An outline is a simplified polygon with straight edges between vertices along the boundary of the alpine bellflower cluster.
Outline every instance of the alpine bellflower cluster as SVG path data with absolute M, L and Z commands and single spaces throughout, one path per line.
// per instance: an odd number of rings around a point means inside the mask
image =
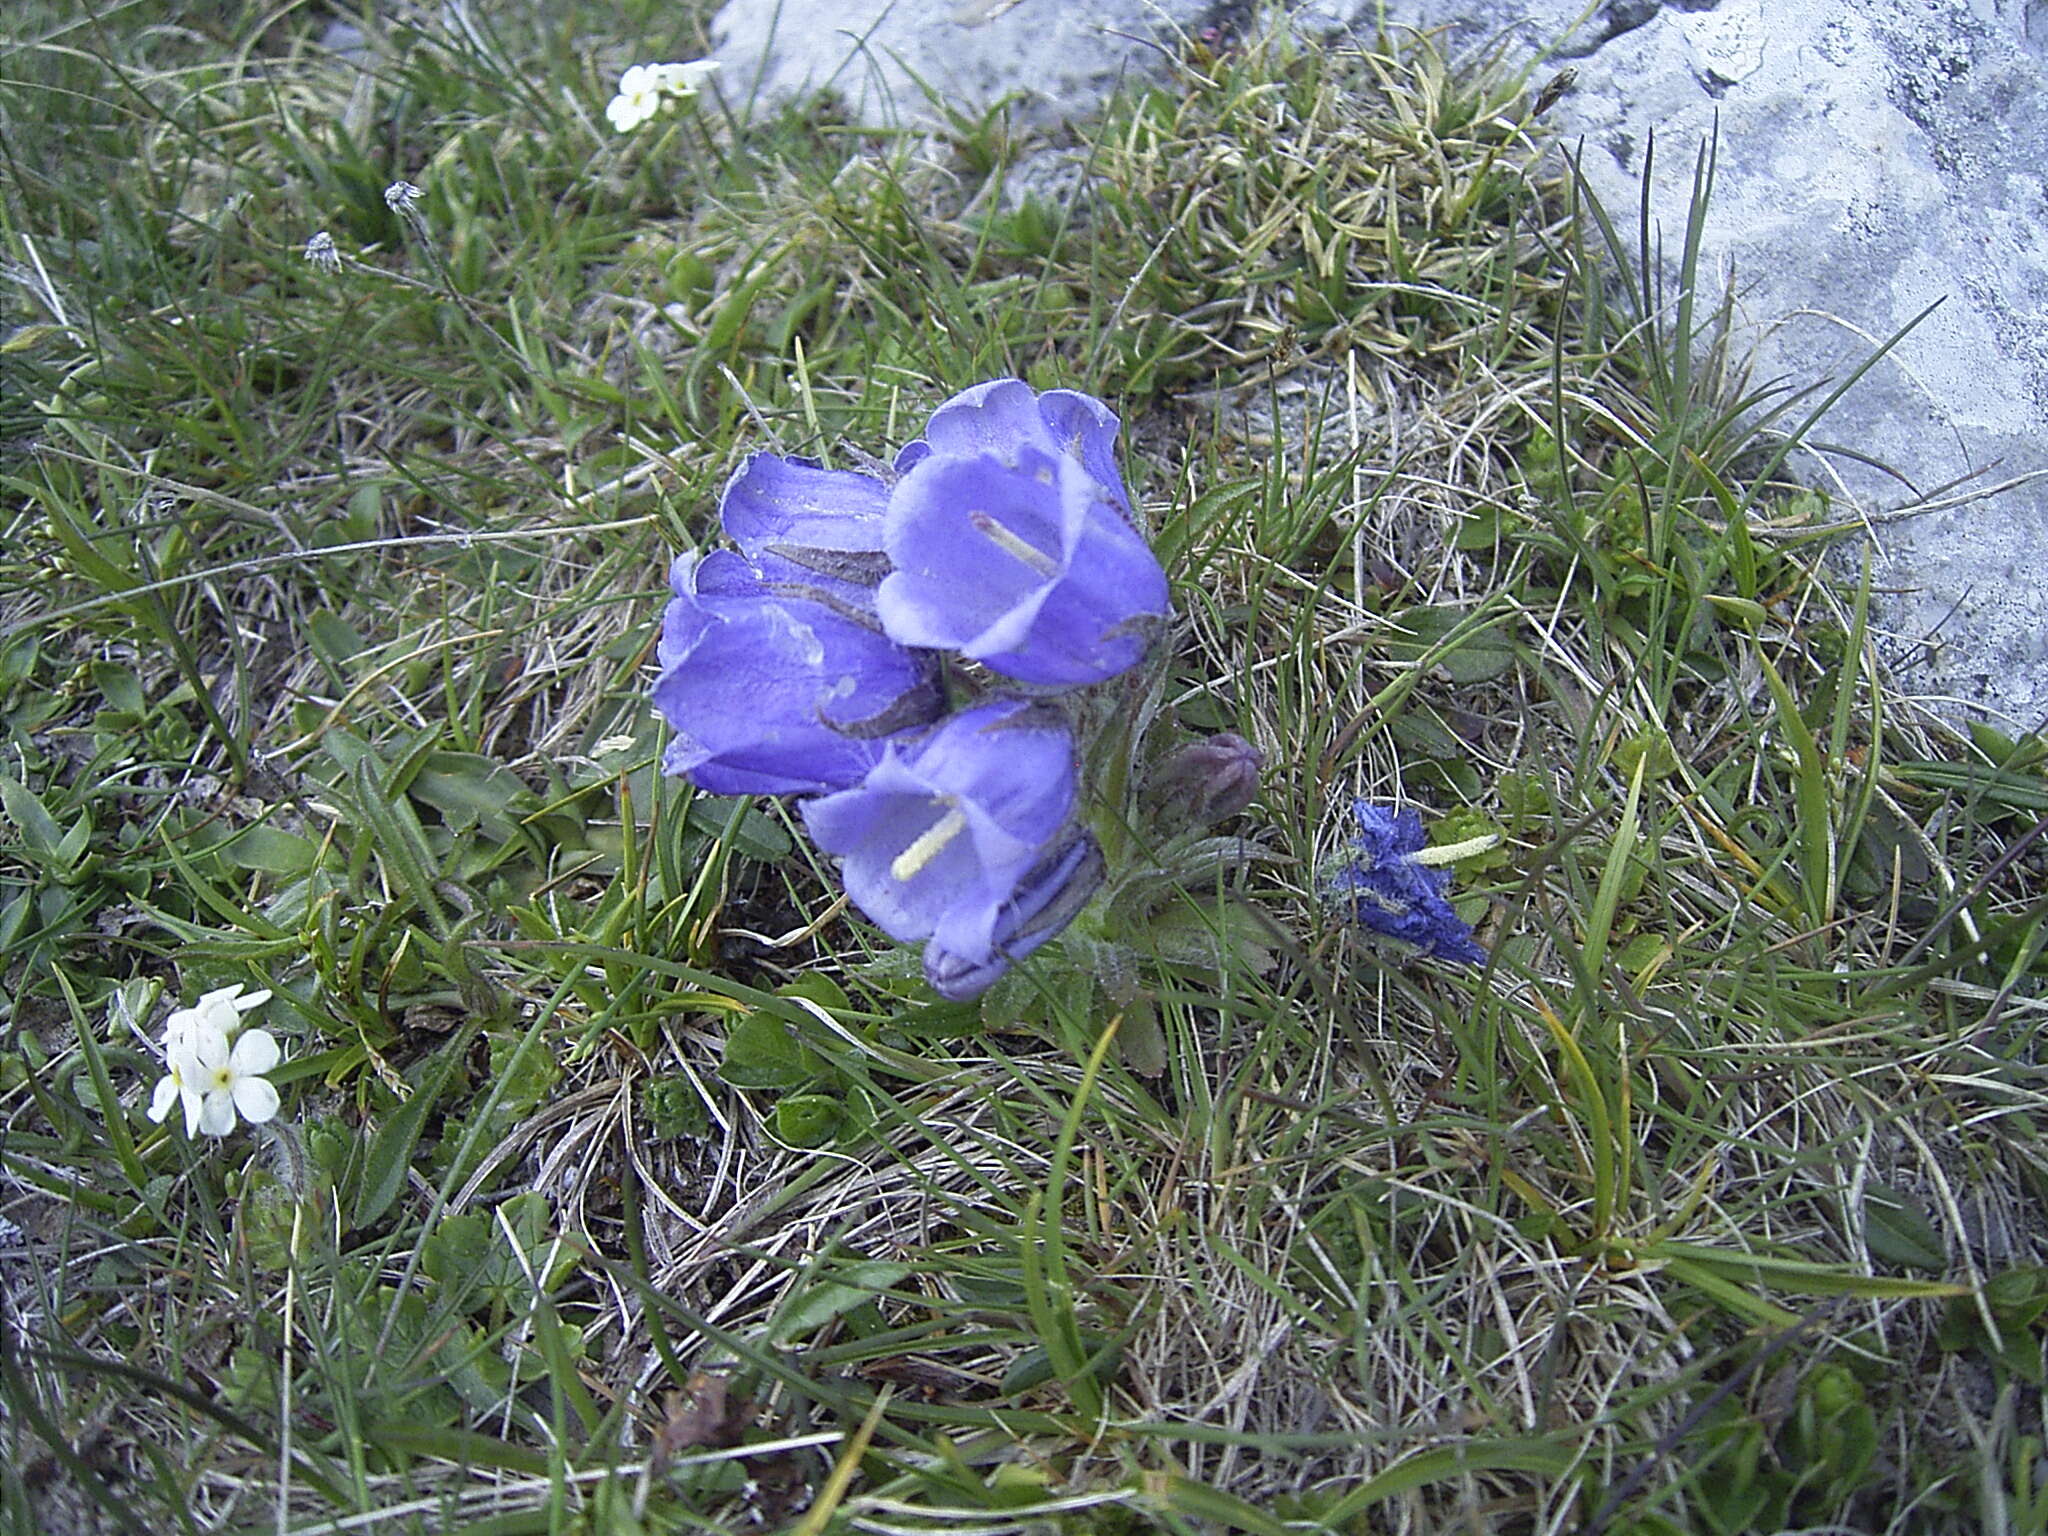
M 1138 526 L 1113 456 L 1118 418 L 1094 397 L 1001 378 L 972 387 L 943 404 L 885 474 L 826 469 L 806 460 L 756 453 L 730 478 L 721 500 L 721 522 L 738 549 L 678 558 L 660 639 L 653 701 L 674 731 L 663 767 L 711 793 L 804 796 L 802 818 L 819 847 L 837 858 L 852 902 L 896 940 L 924 944 L 924 974 L 941 996 L 968 1001 L 1058 932 L 1084 908 L 1105 874 L 1102 852 L 1082 823 L 1078 742 L 1058 694 L 1108 681 L 1138 663 L 1170 613 L 1167 579 Z M 948 655 L 974 661 L 1004 683 L 955 709 L 946 688 Z

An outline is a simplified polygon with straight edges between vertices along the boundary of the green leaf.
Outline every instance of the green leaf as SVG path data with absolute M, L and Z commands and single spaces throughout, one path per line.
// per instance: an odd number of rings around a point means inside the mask
M 809 1148 L 824 1146 L 836 1138 L 845 1119 L 845 1108 L 836 1098 L 821 1094 L 797 1094 L 778 1101 L 770 1117 L 770 1126 L 776 1136 L 791 1146 Z
M 301 876 L 311 869 L 318 855 L 318 845 L 308 838 L 259 823 L 243 830 L 218 847 L 216 856 L 233 868 L 285 877 Z
M 464 1212 L 443 1217 L 435 1231 L 425 1236 L 420 1245 L 421 1265 L 430 1278 L 445 1286 L 459 1285 L 465 1278 L 482 1271 L 489 1259 L 494 1237 L 493 1225 L 485 1216 Z
M 389 1208 L 404 1185 L 411 1160 L 428 1116 L 467 1050 L 478 1025 L 467 1024 L 442 1051 L 411 1096 L 373 1138 L 367 1157 L 361 1190 L 349 1225 L 362 1228 L 379 1219 Z
M 65 834 L 36 794 L 11 776 L 0 774 L 0 807 L 16 825 L 28 850 L 41 862 L 53 857 Z
M 1123 1063 L 1128 1070 L 1147 1078 L 1156 1078 L 1165 1071 L 1169 1059 L 1167 1041 L 1158 1019 L 1156 1004 L 1149 995 L 1140 995 L 1125 1007 L 1118 1033 L 1118 1044 Z
M 1563 1476 L 1575 1459 L 1573 1453 L 1562 1446 L 1540 1440 L 1474 1441 L 1422 1451 L 1405 1458 L 1351 1491 L 1321 1514 L 1327 1528 L 1335 1528 L 1387 1498 L 1438 1482 L 1469 1478 L 1484 1472 L 1521 1471 L 1551 1478 Z
M 1501 540 L 1506 513 L 1498 503 L 1483 503 L 1473 508 L 1459 518 L 1452 535 L 1452 545 L 1460 551 L 1475 552 L 1491 549 Z
M 728 289 L 717 304 L 711 323 L 704 336 L 702 346 L 707 355 L 728 352 L 738 340 L 762 291 L 772 279 L 783 257 L 794 247 L 779 241 L 772 243 L 776 254 L 768 256 L 771 243 L 765 242 L 752 251 L 741 269 L 756 261 L 760 264 L 735 287 Z
M 1862 1274 L 1841 1266 L 1769 1255 L 1743 1253 L 1667 1239 L 1650 1245 L 1641 1251 L 1641 1257 L 1663 1261 L 1670 1270 L 1696 1282 L 1701 1273 L 1711 1273 L 1732 1281 L 1764 1285 L 1796 1294 L 1817 1295 L 1848 1295 L 1881 1299 L 1947 1297 L 1969 1294 L 1967 1288 L 1949 1283 Z M 1798 1320 L 1795 1315 L 1773 1307 L 1773 1327 L 1788 1327 Z
M 739 1088 L 784 1091 L 808 1085 L 820 1072 L 823 1064 L 793 1036 L 785 1022 L 765 1012 L 754 1012 L 742 1018 L 730 1028 L 718 1074 L 725 1082 Z
M 10 687 L 25 681 L 32 676 L 39 656 L 39 639 L 33 631 L 19 630 L 0 642 L 0 688 Z
M 1114 1379 L 1123 1362 L 1123 1351 L 1120 1341 L 1113 1335 L 1096 1330 L 1080 1329 L 1076 1336 L 1083 1352 L 1082 1372 L 1104 1385 Z M 1054 1379 L 1057 1374 L 1050 1350 L 1042 1345 L 1023 1352 L 1013 1360 L 1000 1379 L 999 1393 L 1011 1397 Z
M 404 1421 L 373 1420 L 363 1425 L 364 1438 L 371 1444 L 420 1456 L 437 1459 L 459 1466 L 490 1467 L 542 1478 L 550 1471 L 548 1454 L 528 1447 L 513 1446 L 481 1433 Z
M 1499 678 L 1511 671 L 1515 663 L 1515 647 L 1499 630 L 1510 620 L 1505 614 L 1483 619 L 1478 611 L 1453 604 L 1412 607 L 1394 617 L 1383 647 L 1392 658 L 1441 668 L 1454 684 L 1467 685 Z
M 457 834 L 479 829 L 494 841 L 507 842 L 520 835 L 519 819 L 539 807 L 539 799 L 520 778 L 499 762 L 475 754 L 435 751 L 425 759 L 409 788 L 410 795 L 437 810 L 446 825 Z
M 109 662 L 94 662 L 90 668 L 93 685 L 102 697 L 108 710 L 138 718 L 146 712 L 146 699 L 141 683 L 132 669 Z
M 1447 761 L 1463 757 L 1469 750 L 1432 707 L 1411 698 L 1406 707 L 1387 719 L 1387 728 L 1395 741 L 1412 753 L 1423 757 Z
M 1926 1214 L 1924 1204 L 1909 1194 L 1877 1184 L 1866 1189 L 1863 1208 L 1867 1247 L 1873 1258 L 1910 1268 L 1939 1273 L 1947 1267 L 1947 1248 Z
M 404 797 L 390 792 L 372 759 L 357 761 L 350 775 L 356 810 L 368 828 L 380 863 L 388 870 L 426 916 L 437 933 L 446 934 L 445 914 L 433 889 L 433 854 L 416 815 Z
M 1233 968 L 1252 974 L 1266 974 L 1277 963 L 1269 945 L 1271 929 L 1228 899 L 1219 905 L 1195 905 L 1192 901 L 1175 903 L 1157 916 L 1146 926 L 1144 942 L 1164 962 L 1214 971 Z
M 788 857 L 795 847 L 786 830 L 777 822 L 750 807 L 734 823 L 730 846 L 734 853 L 757 862 L 774 863 Z M 722 835 L 731 819 L 731 802 L 699 795 L 691 804 L 685 816 L 686 825 L 714 836 Z
M 302 630 L 314 653 L 336 681 L 345 681 L 348 675 L 347 662 L 362 650 L 363 642 L 357 631 L 337 614 L 327 610 L 317 610 L 307 616 Z
M 560 1064 L 553 1052 L 537 1043 L 521 1052 L 522 1038 L 494 1034 L 489 1045 L 491 1075 L 501 1086 L 494 1114 L 499 1121 L 509 1123 L 528 1114 L 552 1093 L 561 1076 Z
M 775 1320 L 769 1330 L 770 1342 L 780 1347 L 788 1345 L 817 1331 L 829 1322 L 874 1300 L 875 1293 L 898 1284 L 913 1272 L 910 1265 L 881 1261 L 860 1261 L 836 1272 L 838 1276 L 797 1295 Z

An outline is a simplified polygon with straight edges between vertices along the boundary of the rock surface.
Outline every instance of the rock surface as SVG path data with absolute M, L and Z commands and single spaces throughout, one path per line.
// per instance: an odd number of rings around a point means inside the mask
M 1454 51 L 1505 42 L 1509 59 L 1571 61 L 1578 81 L 1547 118 L 1568 139 L 1584 138 L 1587 177 L 1618 216 L 1635 208 L 1647 144 L 1655 133 L 1654 206 L 1669 251 L 1680 245 L 1695 150 L 1718 129 L 1719 169 L 1704 245 L 1705 267 L 1761 337 L 1756 378 L 1839 379 L 1932 302 L 1942 302 L 1841 400 L 1815 435 L 1894 467 L 1910 486 L 1844 456 L 1808 460 L 1806 474 L 1848 489 L 1872 517 L 1890 660 L 1909 688 L 2034 729 L 2048 721 L 2048 625 L 2038 616 L 2048 584 L 2048 4 L 2041 0 L 1862 0 L 1606 0 L 1570 35 L 1584 0 L 1384 0 L 1389 22 L 1442 30 Z M 729 93 L 773 102 L 828 82 L 858 116 L 932 117 L 924 89 L 972 111 L 1012 91 L 1028 92 L 1027 120 L 1085 115 L 1124 73 L 1161 70 L 1160 36 L 1243 27 L 1253 7 L 1238 0 L 849 0 L 826 11 L 802 0 L 730 0 L 713 25 Z M 1308 27 L 1374 26 L 1383 0 L 1317 0 L 1294 9 Z
M 977 111 L 1012 93 L 1023 93 L 1017 108 L 1024 120 L 1039 123 L 1085 115 L 1128 73 L 1161 74 L 1161 42 L 1178 28 L 1192 35 L 1206 28 L 1242 26 L 1252 7 L 1241 0 L 846 0 L 829 6 L 814 0 L 729 0 L 711 26 L 726 93 L 774 106 L 809 89 L 828 87 L 860 121 L 892 112 L 907 120 L 938 120 L 933 100 Z M 1349 20 L 1355 5 L 1316 5 L 1332 23 Z

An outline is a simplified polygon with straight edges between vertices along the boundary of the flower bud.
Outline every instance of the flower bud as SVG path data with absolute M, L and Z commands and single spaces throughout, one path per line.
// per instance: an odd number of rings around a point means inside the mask
M 1157 820 L 1168 830 L 1215 825 L 1244 809 L 1256 795 L 1264 758 L 1255 746 L 1233 733 L 1219 733 L 1179 748 L 1152 771 L 1145 792 Z

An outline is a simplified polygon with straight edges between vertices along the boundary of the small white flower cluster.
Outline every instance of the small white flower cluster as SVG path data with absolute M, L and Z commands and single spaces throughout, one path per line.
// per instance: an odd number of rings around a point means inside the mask
M 243 996 L 240 984 L 205 993 L 194 1007 L 173 1012 L 167 1022 L 164 1041 L 167 1075 L 157 1083 L 148 1113 L 151 1120 L 162 1124 L 176 1104 L 183 1106 L 187 1136 L 201 1133 L 223 1137 L 235 1127 L 237 1112 L 252 1124 L 270 1121 L 280 1108 L 278 1091 L 262 1076 L 277 1065 L 281 1054 L 275 1039 L 265 1029 L 244 1027 L 243 1015 L 264 1003 L 272 994 L 266 990 Z
M 616 132 L 629 132 L 658 115 L 669 106 L 695 96 L 702 83 L 720 67 L 717 60 L 700 60 L 683 63 L 662 63 L 635 65 L 624 70 L 616 95 L 606 108 L 606 114 Z

